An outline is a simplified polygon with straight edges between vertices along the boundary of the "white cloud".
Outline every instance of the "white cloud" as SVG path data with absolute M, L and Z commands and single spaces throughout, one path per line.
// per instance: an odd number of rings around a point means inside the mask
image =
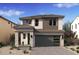
M 9 9 L 11 10 L 0 10 L 0 15 L 9 16 L 18 16 L 24 13 L 23 11 L 17 10 L 13 10 Z
M 78 6 L 79 4 L 77 3 L 59 3 L 57 4 L 53 4 L 53 6 L 60 8 L 72 8 L 70 7 Z

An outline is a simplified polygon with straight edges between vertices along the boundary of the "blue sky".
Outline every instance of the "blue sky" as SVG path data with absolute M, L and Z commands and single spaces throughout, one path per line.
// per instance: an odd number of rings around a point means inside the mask
M 55 14 L 64 15 L 65 16 L 64 21 L 65 22 L 70 22 L 68 21 L 72 22 L 75 18 L 77 16 L 79 16 L 79 4 L 77 3 L 72 4 L 66 3 L 67 4 L 57 3 L 59 4 L 55 3 L 38 3 L 40 4 L 36 3 L 24 3 L 26 4 L 22 3 L 24 4 L 19 3 L 15 4 L 14 2 L 14 4 L 10 3 L 5 4 L 1 3 L 3 4 L 0 3 L 0 15 L 3 16 L 8 19 L 16 23 L 19 23 L 19 17 L 29 16 L 43 14 Z

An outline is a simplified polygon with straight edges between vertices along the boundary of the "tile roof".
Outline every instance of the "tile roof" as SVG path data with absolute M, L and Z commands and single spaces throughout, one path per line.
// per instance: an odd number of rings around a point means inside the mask
M 43 18 L 54 17 L 64 18 L 64 16 L 62 15 L 57 15 L 53 14 L 50 14 L 46 15 L 37 15 L 33 16 L 21 17 L 20 20 L 29 19 L 39 18 Z
M 23 29 L 28 28 L 32 29 L 33 27 L 27 24 L 23 25 L 17 25 L 13 27 L 16 29 Z
M 51 33 L 49 32 L 54 33 L 64 33 L 64 31 L 62 30 L 46 30 L 38 29 L 40 30 L 36 30 L 36 32 L 44 32 L 49 33 L 47 32 Z

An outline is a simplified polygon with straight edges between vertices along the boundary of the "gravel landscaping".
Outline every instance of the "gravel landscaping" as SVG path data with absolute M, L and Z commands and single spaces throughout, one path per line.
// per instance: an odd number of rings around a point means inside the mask
M 79 54 L 79 46 L 66 46 L 66 48 L 76 53 L 77 54 Z
M 9 46 L 4 47 L 0 48 L 0 55 L 28 55 L 32 52 L 28 50 L 29 51 L 25 50 L 22 50 L 13 48 L 13 49 Z

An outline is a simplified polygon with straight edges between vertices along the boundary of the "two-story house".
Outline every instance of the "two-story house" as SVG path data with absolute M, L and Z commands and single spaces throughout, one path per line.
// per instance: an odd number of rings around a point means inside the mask
M 74 18 L 76 19 L 71 23 L 71 32 L 72 30 L 74 34 L 75 32 L 75 37 L 79 39 L 79 26 L 78 28 L 79 24 L 79 17 Z
M 64 16 L 60 15 L 55 15 L 52 14 L 48 15 L 38 15 L 34 16 L 22 17 L 20 18 L 21 22 L 21 25 L 18 25 L 14 27 L 16 29 L 15 34 L 15 46 L 18 46 L 16 47 L 21 46 L 31 45 L 31 47 L 47 46 L 64 46 L 63 31 L 63 27 L 62 29 L 63 25 L 63 20 Z
M 5 44 L 5 45 L 10 43 L 11 37 L 15 32 L 14 28 L 13 28 L 16 24 L 13 22 L 9 20 L 8 19 L 1 16 L 0 17 L 0 43 Z

